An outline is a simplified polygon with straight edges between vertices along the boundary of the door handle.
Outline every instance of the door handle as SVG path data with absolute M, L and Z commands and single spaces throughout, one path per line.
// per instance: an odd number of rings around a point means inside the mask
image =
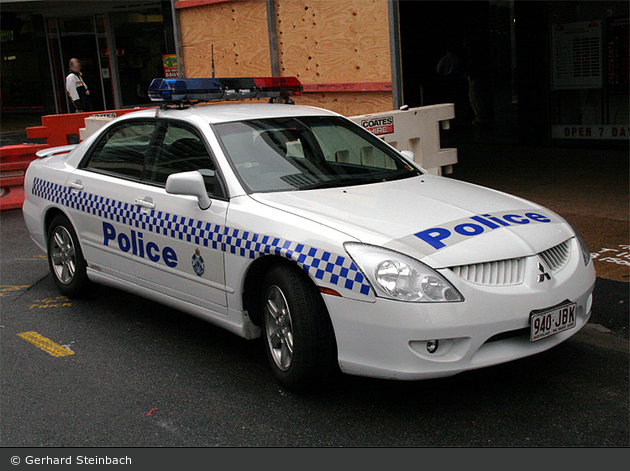
M 154 209 L 156 206 L 155 202 L 154 204 L 150 199 L 135 199 L 134 203 L 137 206 L 148 209 Z
M 68 183 L 68 187 L 74 190 L 76 190 L 80 191 L 84 189 L 84 187 L 80 179 L 75 181 L 71 182 Z

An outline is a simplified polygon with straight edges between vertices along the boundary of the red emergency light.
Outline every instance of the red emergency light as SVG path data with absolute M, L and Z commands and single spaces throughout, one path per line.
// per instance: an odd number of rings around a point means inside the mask
M 261 90 L 269 92 L 275 91 L 281 93 L 289 93 L 294 96 L 298 96 L 301 95 L 303 88 L 299 80 L 295 77 L 254 77 L 252 79 L 258 88 Z

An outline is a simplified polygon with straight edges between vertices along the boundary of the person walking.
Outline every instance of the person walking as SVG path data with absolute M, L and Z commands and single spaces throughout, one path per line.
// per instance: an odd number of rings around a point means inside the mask
M 70 69 L 66 79 L 66 88 L 69 99 L 69 112 L 73 113 L 78 112 L 83 112 L 92 111 L 92 108 L 90 98 L 90 92 L 83 78 L 81 71 L 81 63 L 77 58 L 72 58 L 69 62 Z

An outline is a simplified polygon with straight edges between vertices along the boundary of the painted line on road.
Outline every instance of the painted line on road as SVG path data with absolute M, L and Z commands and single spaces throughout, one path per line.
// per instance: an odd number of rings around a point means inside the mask
M 23 261 L 46 261 L 47 259 L 47 255 L 43 254 L 39 254 L 30 257 L 22 258 L 17 258 L 14 260 Z
M 618 247 L 620 248 L 601 248 L 599 251 L 591 253 L 591 258 L 599 262 L 603 262 L 614 263 L 621 265 L 630 266 L 630 245 L 626 244 L 619 244 Z
M 59 357 L 73 355 L 73 351 L 54 342 L 33 331 L 18 334 L 18 336 L 47 353 L 55 357 Z
M 38 309 L 54 308 L 67 307 L 71 307 L 72 305 L 69 299 L 65 296 L 58 296 L 54 298 L 48 298 L 35 300 L 34 303 L 29 305 L 29 309 L 40 308 Z
M 31 287 L 29 286 L 31 285 L 0 285 L 0 297 L 6 297 L 14 295 L 19 294 L 20 291 L 23 291 Z

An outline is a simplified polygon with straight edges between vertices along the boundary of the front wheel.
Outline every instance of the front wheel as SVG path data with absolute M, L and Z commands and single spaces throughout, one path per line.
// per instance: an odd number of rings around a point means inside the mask
M 273 372 L 279 383 L 288 389 L 301 389 L 326 382 L 338 368 L 336 346 L 333 329 L 324 303 L 320 294 L 307 277 L 297 267 L 283 266 L 275 266 L 266 275 L 263 288 L 263 332 L 265 349 Z
M 54 217 L 48 229 L 48 257 L 49 267 L 55 283 L 61 293 L 69 297 L 77 297 L 85 293 L 89 283 L 86 271 L 87 265 L 82 253 L 76 233 L 70 221 L 64 215 L 60 214 Z

